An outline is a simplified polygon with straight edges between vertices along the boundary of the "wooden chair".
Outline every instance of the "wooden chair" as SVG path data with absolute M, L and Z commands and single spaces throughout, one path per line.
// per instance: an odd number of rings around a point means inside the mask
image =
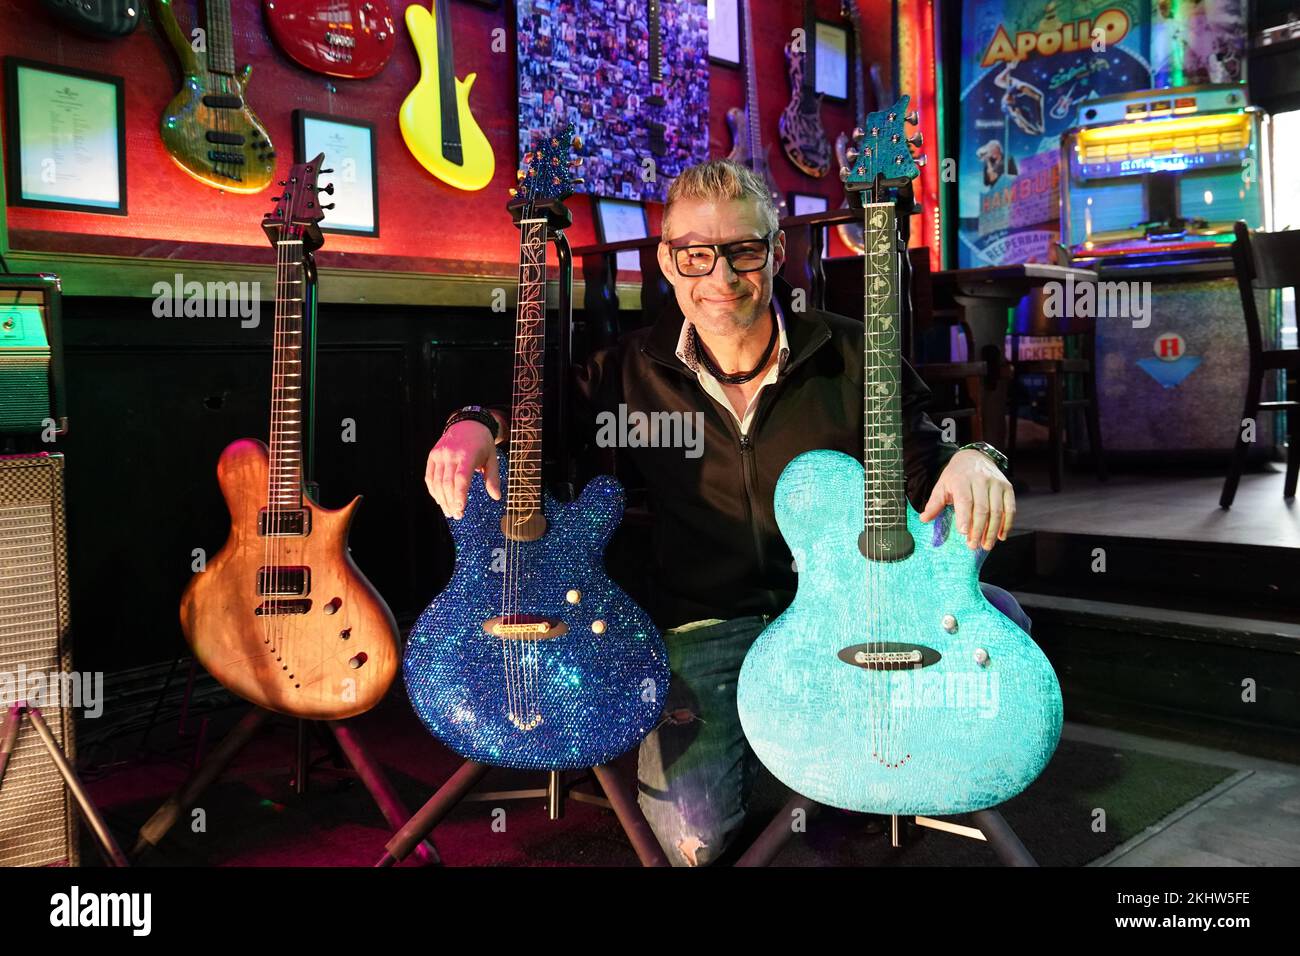
M 1290 288 L 1300 295 L 1300 231 L 1267 232 L 1250 230 L 1243 221 L 1235 223 L 1234 266 L 1244 314 L 1249 351 L 1249 362 L 1246 395 L 1229 469 L 1220 498 L 1220 506 L 1226 509 L 1232 505 L 1246 460 L 1249 442 L 1245 440 L 1245 420 L 1255 420 L 1260 412 L 1288 412 L 1288 446 L 1284 493 L 1286 499 L 1294 498 L 1300 469 L 1300 349 L 1266 349 L 1254 291 Z M 1286 401 L 1261 401 L 1265 372 L 1284 371 L 1286 379 Z
M 1043 305 L 1046 290 L 1039 288 L 1030 293 L 1030 308 L 1011 333 L 1011 369 L 1013 398 L 1008 404 L 1008 456 L 1015 452 L 1018 417 L 1018 407 L 1014 397 L 1015 386 L 1023 375 L 1040 375 L 1045 377 L 1050 449 L 1050 485 L 1053 492 L 1060 492 L 1064 467 L 1064 449 L 1066 409 L 1082 407 L 1097 480 L 1107 480 L 1098 413 L 1095 352 L 1096 321 L 1094 316 L 1077 316 L 1047 317 Z M 1019 355 L 1022 337 L 1052 337 L 1063 336 L 1066 341 L 1066 357 L 1055 359 L 1022 360 Z M 1077 376 L 1081 397 L 1067 397 L 1069 376 Z M 1071 350 L 1071 339 L 1078 348 Z

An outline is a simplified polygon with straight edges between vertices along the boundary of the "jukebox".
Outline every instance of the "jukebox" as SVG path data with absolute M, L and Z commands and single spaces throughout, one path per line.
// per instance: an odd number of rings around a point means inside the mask
M 1252 228 L 1268 228 L 1269 154 L 1267 115 L 1247 104 L 1243 85 L 1227 84 L 1132 92 L 1082 102 L 1075 125 L 1062 137 L 1061 229 L 1063 245 L 1074 263 L 1097 270 L 1097 374 L 1102 432 L 1107 452 L 1200 455 L 1226 452 L 1232 445 L 1245 389 L 1248 356 L 1245 327 L 1231 259 L 1234 221 L 1243 220 Z M 1272 422 L 1265 417 L 1257 431 L 1260 454 L 1272 453 Z M 1275 315 L 1266 297 L 1260 296 L 1260 315 Z M 1107 310 L 1106 302 L 1129 306 Z

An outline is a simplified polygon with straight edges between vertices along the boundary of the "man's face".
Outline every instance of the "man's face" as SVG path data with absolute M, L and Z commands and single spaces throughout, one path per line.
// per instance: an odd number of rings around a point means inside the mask
M 720 201 L 682 200 L 674 204 L 671 222 L 671 235 L 666 235 L 658 250 L 658 258 L 663 273 L 674 289 L 678 303 L 686 319 L 698 326 L 706 333 L 729 335 L 752 326 L 769 309 L 774 272 L 780 269 L 784 259 L 784 233 L 778 230 L 772 241 L 772 251 L 766 266 L 757 272 L 735 273 L 725 257 L 719 256 L 711 275 L 696 277 L 680 276 L 674 263 L 672 247 L 701 243 L 715 244 L 762 238 L 766 232 L 755 202 L 745 199 Z

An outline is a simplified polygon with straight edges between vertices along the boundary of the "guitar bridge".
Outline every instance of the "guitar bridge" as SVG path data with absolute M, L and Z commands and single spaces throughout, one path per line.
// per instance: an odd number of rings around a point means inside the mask
M 567 633 L 567 626 L 564 622 L 531 615 L 512 614 L 491 618 L 483 623 L 484 632 L 495 637 L 518 640 L 544 640 L 554 638 Z
M 291 599 L 287 600 L 273 599 L 262 602 L 254 612 L 258 616 L 299 615 L 309 613 L 312 603 L 310 599 Z
M 838 652 L 837 657 L 846 663 L 868 670 L 915 670 L 937 663 L 942 656 L 934 649 L 921 645 L 887 642 L 871 642 L 847 647 Z

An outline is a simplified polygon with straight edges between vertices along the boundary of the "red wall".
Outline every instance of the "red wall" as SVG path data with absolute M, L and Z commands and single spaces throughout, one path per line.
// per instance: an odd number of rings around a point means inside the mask
M 237 62 L 254 65 L 247 98 L 277 147 L 278 159 L 286 168 L 293 155 L 292 110 L 298 108 L 369 120 L 376 125 L 381 236 L 367 238 L 330 234 L 318 258 L 323 266 L 512 275 L 517 265 L 517 235 L 503 209 L 515 180 L 517 149 L 513 2 L 505 0 L 497 11 L 452 0 L 456 75 L 478 72 L 470 107 L 496 151 L 496 176 L 488 188 L 472 194 L 457 190 L 430 176 L 408 152 L 399 132 L 396 111 L 418 77 L 418 62 L 396 4 L 397 52 L 383 72 L 368 81 L 334 80 L 299 68 L 275 49 L 265 32 L 259 0 L 232 0 Z M 48 16 L 38 0 L 0 0 L 0 21 L 10 25 L 0 37 L 0 53 L 126 77 L 128 215 L 124 217 L 7 207 L 11 248 L 192 259 L 270 260 L 259 222 L 270 205 L 271 189 L 252 196 L 229 195 L 194 181 L 173 165 L 156 132 L 160 115 L 177 88 L 179 75 L 173 54 L 157 27 L 148 19 L 128 38 L 104 41 L 80 37 Z M 836 207 L 844 197 L 835 171 L 819 181 L 801 175 L 785 157 L 777 138 L 777 118 L 790 97 L 783 50 L 792 29 L 802 24 L 802 4 L 793 0 L 752 0 L 763 136 L 770 145 L 773 170 L 782 189 L 827 195 Z M 743 72 L 715 65 L 711 69 L 710 156 L 723 156 L 731 147 L 725 111 L 743 101 Z M 888 64 L 890 40 L 889 5 L 883 0 L 859 0 L 869 58 Z M 596 241 L 588 199 L 577 195 L 568 202 L 575 219 L 568 236 L 574 246 Z M 827 103 L 821 115 L 829 137 L 853 125 L 847 106 Z M 841 23 L 838 0 L 815 0 L 820 18 Z M 491 52 L 491 31 L 505 27 L 508 53 Z M 193 1 L 176 0 L 186 30 L 196 14 Z M 657 232 L 660 206 L 650 204 L 650 227 Z

